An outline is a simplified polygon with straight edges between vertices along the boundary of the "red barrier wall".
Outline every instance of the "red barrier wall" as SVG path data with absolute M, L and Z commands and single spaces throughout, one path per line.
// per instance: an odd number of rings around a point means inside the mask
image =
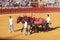
M 28 12 L 60 12 L 60 8 L 12 8 L 8 9 L 4 8 L 6 9 L 0 9 L 0 14 L 7 13 L 20 13 L 23 12 L 21 13 L 25 12 L 23 13 Z

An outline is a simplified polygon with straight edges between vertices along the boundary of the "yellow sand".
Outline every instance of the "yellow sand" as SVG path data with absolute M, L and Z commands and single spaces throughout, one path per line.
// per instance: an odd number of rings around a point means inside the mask
M 59 27 L 60 27 L 60 13 L 59 12 L 53 12 L 53 13 L 35 13 L 36 14 L 32 13 L 33 16 L 35 16 L 35 17 L 41 17 L 46 19 L 47 18 L 47 14 L 49 14 L 51 19 L 51 24 L 50 25 L 51 28 L 56 28 L 56 29 L 46 32 L 33 33 L 32 35 L 24 35 L 23 32 L 20 31 L 16 31 L 17 30 L 22 28 L 22 23 L 20 23 L 18 24 L 16 23 L 16 20 L 18 16 L 23 16 L 23 13 L 17 13 L 17 14 L 0 14 L 0 38 L 12 38 L 12 39 L 27 39 L 27 40 L 60 40 L 60 28 Z M 14 20 L 14 29 L 16 32 L 13 33 L 11 32 L 10 33 L 8 32 L 8 27 L 9 25 L 8 24 L 9 24 L 9 16 L 12 16 Z M 31 13 L 27 13 L 25 15 L 30 16 L 31 15 Z M 57 27 L 57 28 L 56 27 Z

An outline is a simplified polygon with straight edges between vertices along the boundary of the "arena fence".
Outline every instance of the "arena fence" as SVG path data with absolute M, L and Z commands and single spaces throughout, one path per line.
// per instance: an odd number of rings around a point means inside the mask
M 32 12 L 36 12 L 34 13 L 39 12 L 60 12 L 60 8 L 6 8 L 4 9 L 0 9 L 0 14 L 7 13 L 21 13 Z

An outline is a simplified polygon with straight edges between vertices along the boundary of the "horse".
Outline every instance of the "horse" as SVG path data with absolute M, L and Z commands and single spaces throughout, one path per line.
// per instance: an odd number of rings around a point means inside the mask
M 30 25 L 29 31 L 31 27 L 31 23 L 33 22 L 30 22 L 30 17 L 24 16 L 25 17 L 20 17 L 20 15 L 17 19 L 17 23 L 21 22 L 23 25 L 25 20 L 26 21 L 28 22 L 28 25 Z M 24 28 L 23 26 L 21 30 L 21 33 Z
M 28 16 L 20 17 L 20 15 L 17 19 L 17 23 L 22 22 L 23 24 L 25 20 L 26 21 L 29 23 L 27 24 L 31 26 L 30 27 L 29 32 L 31 29 L 31 33 L 32 31 L 37 32 L 39 30 L 38 27 L 38 26 L 42 25 L 40 26 L 45 30 L 43 31 L 47 30 L 45 28 L 46 24 L 46 20 L 45 19 L 40 17 L 41 18 L 37 18 L 33 17 L 35 18 L 27 17 Z M 22 29 L 23 31 L 23 28 Z

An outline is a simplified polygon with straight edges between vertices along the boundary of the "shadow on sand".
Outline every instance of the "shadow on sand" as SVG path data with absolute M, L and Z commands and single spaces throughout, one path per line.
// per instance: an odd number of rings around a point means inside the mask
M 59 28 L 60 28 L 60 26 L 58 26 L 54 28 L 50 28 L 49 32 L 50 31 L 55 30 Z
M 13 32 L 22 31 L 22 29 L 18 29 Z
M 37 31 L 35 32 L 30 33 L 32 34 L 40 32 L 43 32 L 41 31 L 46 32 L 58 29 L 59 27 L 60 29 L 60 26 L 58 26 L 53 28 L 47 27 L 49 28 L 44 31 L 42 27 L 37 27 Z M 19 30 L 15 30 L 15 32 L 20 31 L 22 32 L 22 29 L 17 29 Z M 35 30 L 36 29 L 32 30 L 35 31 Z

